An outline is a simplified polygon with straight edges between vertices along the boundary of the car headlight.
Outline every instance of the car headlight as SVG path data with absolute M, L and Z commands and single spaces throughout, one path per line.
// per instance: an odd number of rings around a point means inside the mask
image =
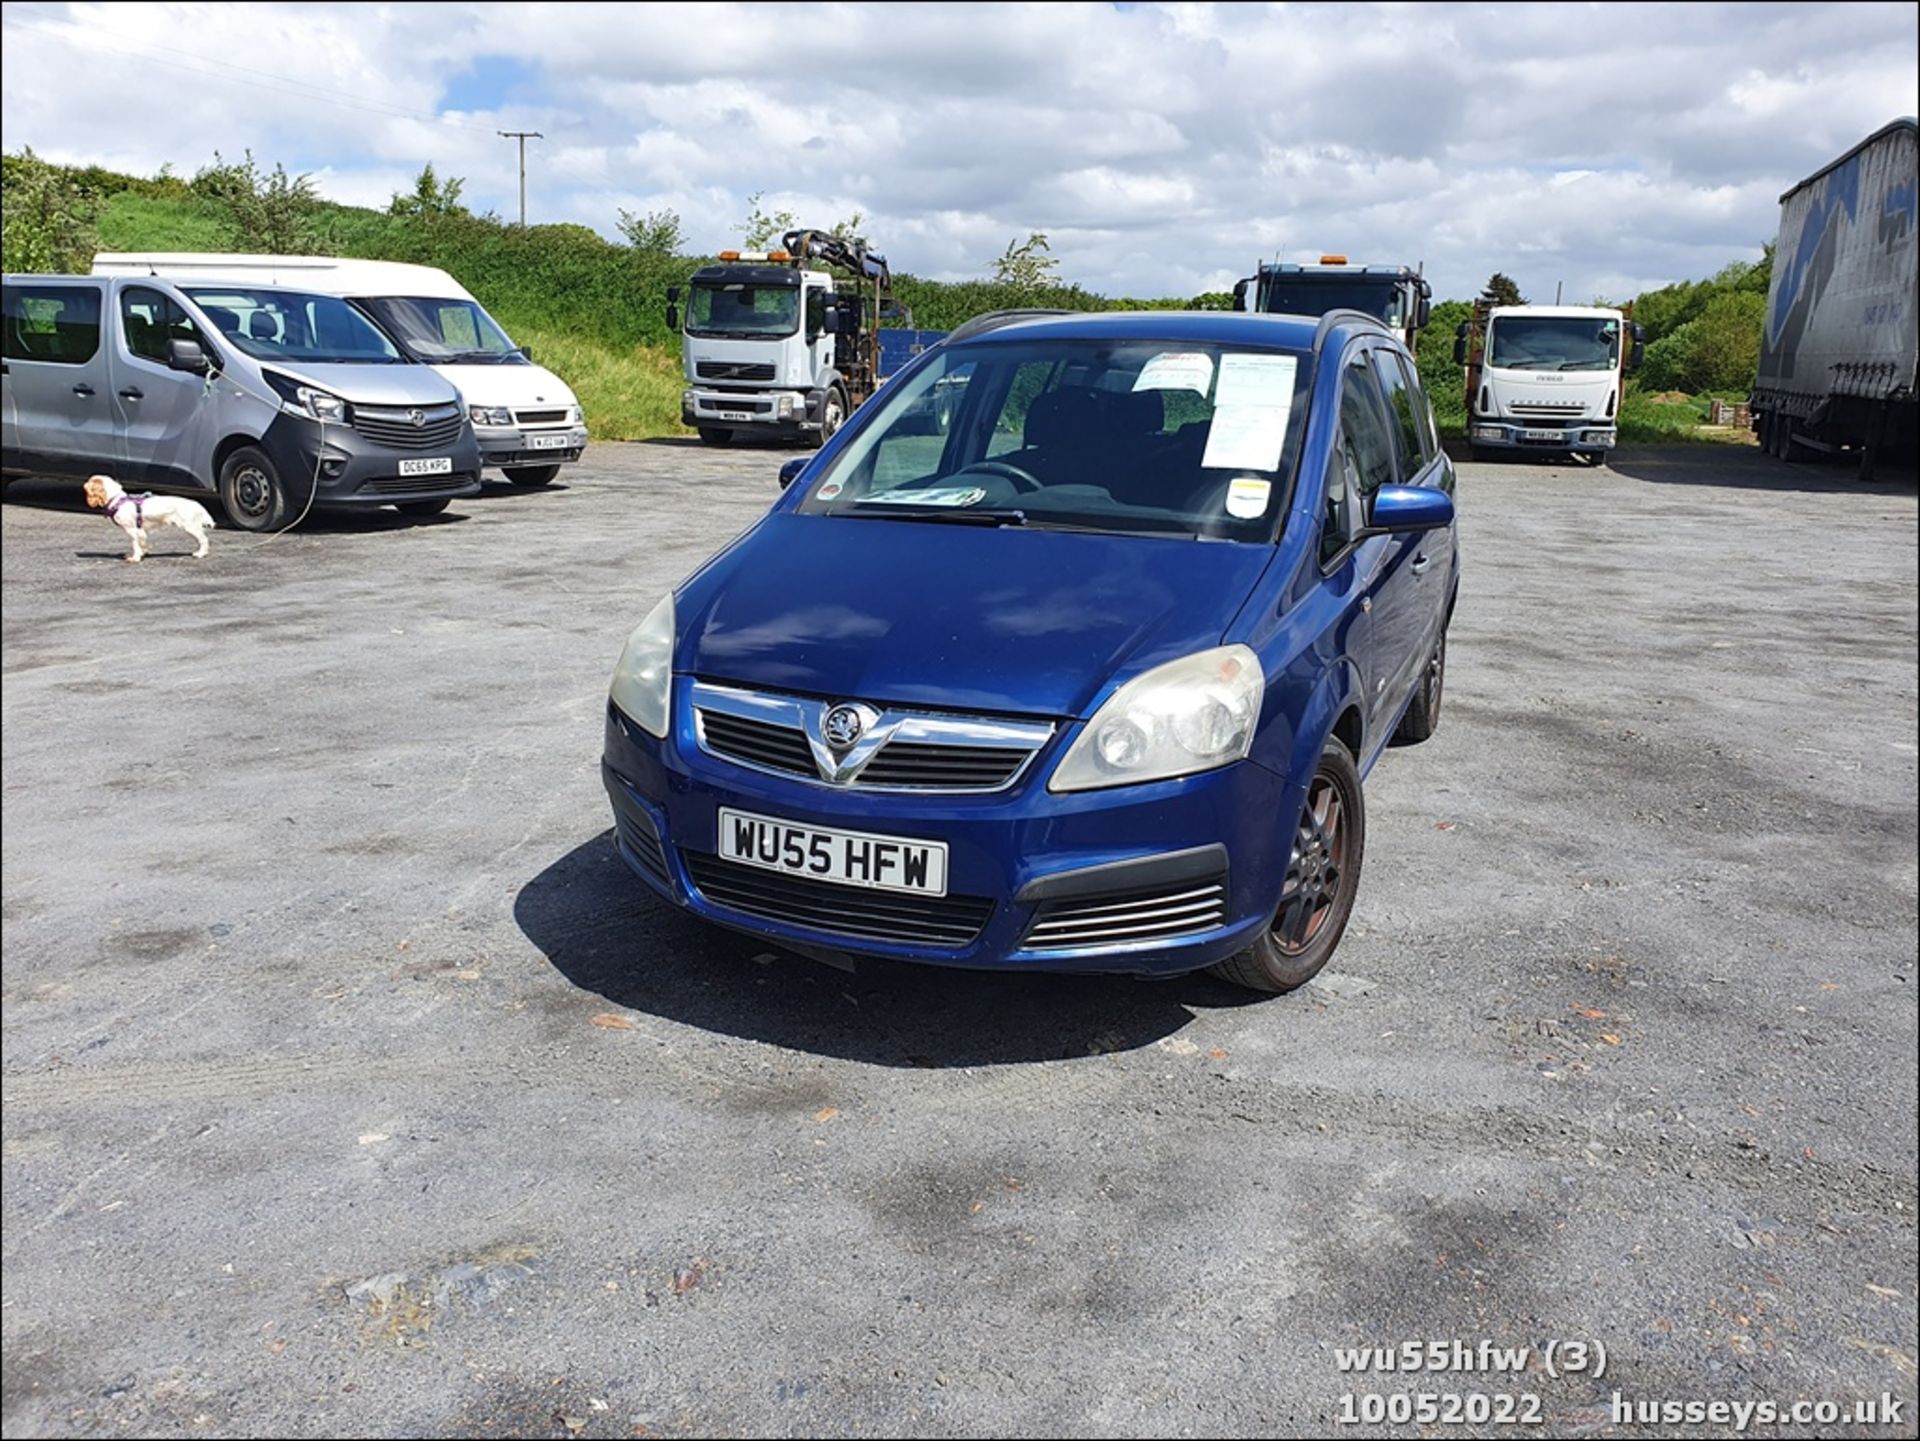
M 1159 666 L 1124 684 L 1094 715 L 1058 765 L 1048 787 L 1056 793 L 1134 784 L 1212 769 L 1244 758 L 1249 752 L 1264 694 L 1264 679 L 1257 656 L 1248 646 L 1236 644 L 1212 649 Z
M 614 673 L 610 689 L 610 700 L 625 714 L 651 735 L 662 738 L 667 735 L 672 654 L 675 632 L 675 609 L 671 592 L 658 603 L 627 639 Z
M 511 409 L 506 407 L 492 407 L 475 405 L 470 407 L 470 417 L 475 425 L 510 426 L 514 424 L 514 418 Z
M 318 388 L 307 385 L 290 376 L 268 369 L 263 369 L 262 376 L 281 398 L 283 412 L 335 424 L 347 424 L 349 420 L 348 402 L 343 398 Z

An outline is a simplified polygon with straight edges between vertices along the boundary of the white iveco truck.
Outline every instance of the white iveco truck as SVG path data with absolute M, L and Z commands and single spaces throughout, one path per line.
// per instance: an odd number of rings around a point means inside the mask
M 1467 433 L 1476 459 L 1505 451 L 1540 451 L 1600 458 L 1617 443 L 1618 416 L 1627 375 L 1639 366 L 1641 331 L 1630 322 L 1630 311 L 1601 307 L 1523 305 L 1491 308 L 1481 303 L 1456 332 L 1455 361 L 1466 366 Z

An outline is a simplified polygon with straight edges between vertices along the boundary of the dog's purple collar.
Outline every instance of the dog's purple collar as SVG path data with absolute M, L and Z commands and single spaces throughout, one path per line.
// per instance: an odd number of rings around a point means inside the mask
M 124 493 L 108 503 L 105 508 L 107 519 L 116 520 L 117 510 L 125 504 L 132 503 L 135 509 L 136 528 L 143 528 L 143 515 L 144 503 L 152 497 L 151 493 L 132 494 Z

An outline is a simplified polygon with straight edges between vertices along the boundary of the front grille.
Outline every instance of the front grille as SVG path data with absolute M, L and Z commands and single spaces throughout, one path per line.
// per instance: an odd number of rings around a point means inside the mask
M 992 899 L 960 896 L 934 897 L 835 885 L 735 863 L 713 854 L 680 851 L 695 888 L 710 902 L 753 916 L 853 938 L 960 949 L 973 942 L 993 911 Z
M 818 779 L 818 772 L 811 749 L 803 733 L 796 729 L 713 710 L 700 710 L 698 714 L 706 748 L 712 752 L 757 766 Z
M 620 846 L 648 875 L 656 880 L 664 887 L 670 885 L 668 869 L 663 847 L 651 824 L 645 819 L 622 812 L 616 815 L 616 826 Z
M 698 362 L 696 366 L 696 376 L 700 379 L 723 381 L 772 381 L 775 376 L 775 366 L 770 363 L 748 363 Z
M 428 494 L 463 490 L 472 483 L 471 474 L 454 473 L 437 475 L 400 477 L 392 476 L 375 478 L 363 483 L 360 488 L 361 493 L 386 494 Z
M 441 406 L 414 410 L 374 409 L 356 406 L 352 415 L 353 428 L 364 437 L 379 444 L 402 449 L 446 449 L 460 438 L 466 419 L 458 406 Z M 415 425 L 412 418 L 415 413 L 422 415 L 422 424 Z
M 1587 407 L 1581 402 L 1562 403 L 1550 402 L 1512 402 L 1508 407 L 1512 414 L 1549 417 L 1581 417 Z
M 1022 943 L 1022 949 L 1072 949 L 1148 943 L 1202 933 L 1225 924 L 1227 899 L 1225 877 L 1132 893 L 1046 901 L 1040 906 Z
M 730 394 L 703 396 L 703 402 L 709 409 L 741 412 L 751 414 L 765 414 L 771 411 L 772 403 L 764 399 L 751 399 Z
M 899 734 L 883 743 L 851 779 L 832 782 L 858 789 L 989 791 L 1001 790 L 1015 780 L 1051 732 L 1045 724 L 1026 726 L 1017 743 L 1005 745 L 967 744 L 971 723 L 955 718 L 911 716 L 902 723 Z M 801 702 L 784 703 L 793 723 L 716 708 L 729 702 L 712 688 L 704 688 L 694 699 L 701 743 L 707 752 L 750 766 L 815 781 L 823 780 L 805 729 L 797 721 L 804 712 Z M 902 738 L 909 733 L 924 736 L 929 729 L 955 734 L 955 742 Z
M 514 413 L 516 422 L 521 425 L 540 425 L 564 423 L 567 419 L 568 413 L 565 409 L 538 409 L 534 410 L 519 410 Z
M 1001 748 L 958 746 L 895 741 L 882 748 L 855 779 L 854 785 L 891 786 L 938 789 L 997 789 L 1010 781 L 1023 768 L 1031 752 Z

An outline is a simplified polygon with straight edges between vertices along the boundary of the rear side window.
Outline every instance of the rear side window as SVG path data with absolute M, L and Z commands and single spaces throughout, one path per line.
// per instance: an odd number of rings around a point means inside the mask
M 81 364 L 91 359 L 98 350 L 100 333 L 101 291 L 93 286 L 43 286 L 10 284 L 4 287 L 4 354 L 7 359 L 62 364 Z
M 122 322 L 129 352 L 138 357 L 165 364 L 168 358 L 168 342 L 174 339 L 189 340 L 201 345 L 203 351 L 208 349 L 204 339 L 179 305 L 166 295 L 146 287 L 129 287 L 122 292 L 121 305 Z
M 1372 352 L 1386 400 L 1399 458 L 1401 477 L 1411 484 L 1431 458 L 1422 430 L 1422 403 L 1416 390 L 1411 386 L 1397 354 L 1382 346 Z

